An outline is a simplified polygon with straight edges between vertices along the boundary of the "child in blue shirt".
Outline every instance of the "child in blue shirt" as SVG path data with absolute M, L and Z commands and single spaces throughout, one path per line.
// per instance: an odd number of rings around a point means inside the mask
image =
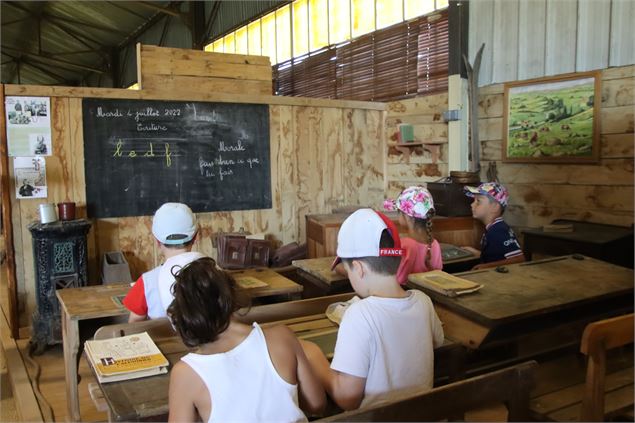
M 485 224 L 485 231 L 481 239 L 481 252 L 471 247 L 462 247 L 480 256 L 481 263 L 491 263 L 498 262 L 505 263 L 523 261 L 524 257 L 519 243 L 512 229 L 504 222 L 502 215 L 508 203 L 509 195 L 507 189 L 499 183 L 493 182 L 487 182 L 475 187 L 464 187 L 466 195 L 475 198 L 471 205 L 473 217 Z

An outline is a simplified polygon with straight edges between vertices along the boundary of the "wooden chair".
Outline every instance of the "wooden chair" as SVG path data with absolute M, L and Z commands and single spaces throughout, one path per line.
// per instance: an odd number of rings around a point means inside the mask
M 582 400 L 581 421 L 604 421 L 605 401 L 605 379 L 607 366 L 606 359 L 607 350 L 624 346 L 634 342 L 634 314 L 631 314 L 601 321 L 590 324 L 586 327 L 582 337 L 581 346 L 581 352 L 587 356 L 587 365 L 584 395 Z M 633 408 L 633 386 L 630 385 L 630 412 Z
M 533 381 L 532 374 L 537 362 L 528 362 L 501 370 L 489 373 L 429 390 L 417 390 L 390 400 L 367 406 L 359 409 L 338 414 L 325 418 L 319 421 L 438 421 L 443 419 L 454 420 L 456 416 L 473 409 L 477 409 L 489 404 L 503 402 L 507 405 L 509 421 L 529 421 L 529 396 Z
M 633 371 L 633 348 L 620 348 L 633 343 L 634 318 L 633 313 L 588 324 L 583 331 L 580 346 L 580 353 L 564 355 L 541 363 L 536 370 L 536 386 L 533 392 L 530 407 L 533 419 L 543 421 L 604 421 L 633 413 L 634 376 Z

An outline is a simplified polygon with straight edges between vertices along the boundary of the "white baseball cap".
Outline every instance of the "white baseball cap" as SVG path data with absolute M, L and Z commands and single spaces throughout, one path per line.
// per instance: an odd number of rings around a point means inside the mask
M 192 240 L 197 231 L 197 224 L 196 217 L 187 205 L 180 203 L 165 203 L 156 211 L 153 219 L 152 232 L 156 239 L 163 244 L 172 245 L 183 244 Z
M 337 257 L 332 266 L 334 268 L 341 260 L 341 258 L 355 258 L 389 256 L 402 256 L 403 252 L 397 228 L 391 220 L 383 214 L 368 208 L 357 210 L 346 219 L 340 228 L 338 235 Z M 380 248 L 381 235 L 384 230 L 388 230 L 394 241 L 394 247 L 390 248 Z

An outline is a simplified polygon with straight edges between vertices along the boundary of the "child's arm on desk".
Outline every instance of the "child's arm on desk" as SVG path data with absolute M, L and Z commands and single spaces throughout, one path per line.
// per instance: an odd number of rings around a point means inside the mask
M 318 378 L 336 404 L 344 410 L 352 410 L 359 407 L 363 398 L 365 389 L 366 379 L 350 375 L 330 369 L 330 364 L 321 350 L 317 345 L 311 342 L 300 340 L 305 353 Z

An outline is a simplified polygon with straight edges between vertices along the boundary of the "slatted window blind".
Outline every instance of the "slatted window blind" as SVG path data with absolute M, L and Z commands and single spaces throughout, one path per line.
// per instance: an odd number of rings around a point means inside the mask
M 348 42 L 273 66 L 274 89 L 277 95 L 379 101 L 387 101 L 447 90 L 448 62 L 448 15 L 446 10 L 440 13 L 401 23 L 357 38 Z

